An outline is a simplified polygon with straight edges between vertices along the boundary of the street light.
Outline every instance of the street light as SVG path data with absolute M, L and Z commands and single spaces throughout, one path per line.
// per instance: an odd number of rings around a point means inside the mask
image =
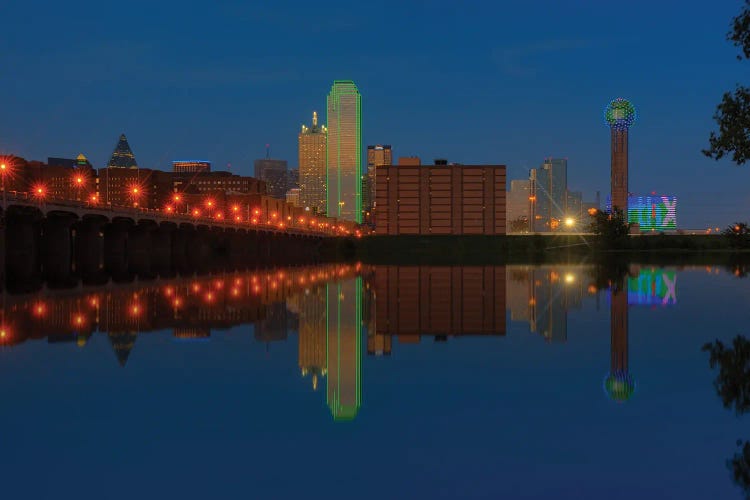
M 4 217 L 7 206 L 6 189 L 6 177 L 10 170 L 9 164 L 3 161 L 0 165 L 0 175 L 2 178 L 3 203 L 3 213 Z

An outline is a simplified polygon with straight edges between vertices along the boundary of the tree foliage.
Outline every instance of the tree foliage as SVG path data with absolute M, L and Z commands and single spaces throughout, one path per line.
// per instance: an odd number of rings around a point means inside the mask
M 738 222 L 727 227 L 722 234 L 733 248 L 750 248 L 750 228 L 747 223 L 742 222 Z
M 629 226 L 621 209 L 614 207 L 611 214 L 600 210 L 593 216 L 593 221 L 590 228 L 591 231 L 598 236 L 602 245 L 609 248 L 613 248 L 624 245 L 627 239 L 629 232 Z
M 750 88 L 738 85 L 734 91 L 725 93 L 713 117 L 719 126 L 719 131 L 710 133 L 708 149 L 703 150 L 703 154 L 717 160 L 731 153 L 732 161 L 740 166 L 750 159 Z M 745 0 L 743 8 L 739 15 L 733 19 L 732 25 L 727 37 L 742 52 L 736 57 L 750 59 L 750 0 Z

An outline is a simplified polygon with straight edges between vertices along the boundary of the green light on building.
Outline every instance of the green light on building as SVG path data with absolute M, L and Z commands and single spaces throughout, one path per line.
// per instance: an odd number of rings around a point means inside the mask
M 362 223 L 362 143 L 361 120 L 361 94 L 352 80 L 335 80 L 327 99 L 327 122 L 328 126 L 327 145 L 326 178 L 327 216 Z

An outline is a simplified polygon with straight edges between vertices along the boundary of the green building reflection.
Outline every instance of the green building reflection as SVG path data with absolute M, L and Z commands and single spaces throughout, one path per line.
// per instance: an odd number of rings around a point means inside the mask
M 361 316 L 362 302 L 362 278 L 358 277 L 354 279 L 326 284 L 326 330 L 327 346 L 326 350 L 327 380 L 327 403 L 334 420 L 351 420 L 355 418 L 361 405 L 361 354 L 362 320 Z

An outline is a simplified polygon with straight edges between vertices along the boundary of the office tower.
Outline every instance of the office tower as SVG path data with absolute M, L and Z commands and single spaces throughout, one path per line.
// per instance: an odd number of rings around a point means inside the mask
M 284 199 L 287 189 L 288 182 L 287 161 L 267 158 L 255 160 L 254 165 L 254 173 L 255 177 L 265 182 L 267 187 L 268 194 L 273 197 L 277 198 Z
M 327 321 L 327 402 L 334 420 L 351 420 L 356 417 L 361 403 L 361 333 L 362 277 L 326 284 Z
M 137 169 L 138 167 L 136 160 L 125 135 L 122 133 L 107 165 L 108 168 L 126 168 Z
M 376 171 L 376 166 L 392 165 L 392 149 L 390 145 L 367 145 L 367 170 L 364 175 L 362 197 L 362 204 L 366 222 L 369 222 L 375 203 L 376 196 L 375 191 L 376 187 L 375 183 Z
M 538 232 L 554 231 L 559 229 L 566 216 L 567 204 L 567 159 L 557 159 L 549 158 L 544 160 L 542 166 L 531 171 L 530 176 L 530 182 L 534 184 L 531 189 L 532 193 L 532 210 L 534 212 L 533 231 Z
M 611 195 L 612 207 L 622 210 L 627 221 L 628 173 L 628 134 L 630 126 L 634 123 L 636 116 L 635 108 L 627 99 L 617 98 L 610 102 L 605 111 L 605 119 L 611 131 Z
M 530 180 L 527 179 L 523 180 L 511 180 L 507 203 L 507 226 L 508 231 L 513 233 L 526 232 L 530 230 L 530 188 Z
M 211 162 L 204 160 L 181 160 L 179 161 L 173 161 L 173 172 L 178 173 L 186 173 L 211 172 Z
M 361 96 L 354 82 L 337 80 L 333 85 L 327 99 L 327 120 L 328 128 L 327 151 L 327 216 L 362 223 L 362 172 L 361 155 L 362 151 L 361 130 Z
M 303 207 L 309 208 L 311 212 L 325 213 L 326 209 L 326 157 L 327 129 L 325 125 L 318 125 L 317 112 L 313 112 L 312 123 L 310 127 L 303 125 L 298 137 L 299 167 L 299 182 L 301 201 Z

